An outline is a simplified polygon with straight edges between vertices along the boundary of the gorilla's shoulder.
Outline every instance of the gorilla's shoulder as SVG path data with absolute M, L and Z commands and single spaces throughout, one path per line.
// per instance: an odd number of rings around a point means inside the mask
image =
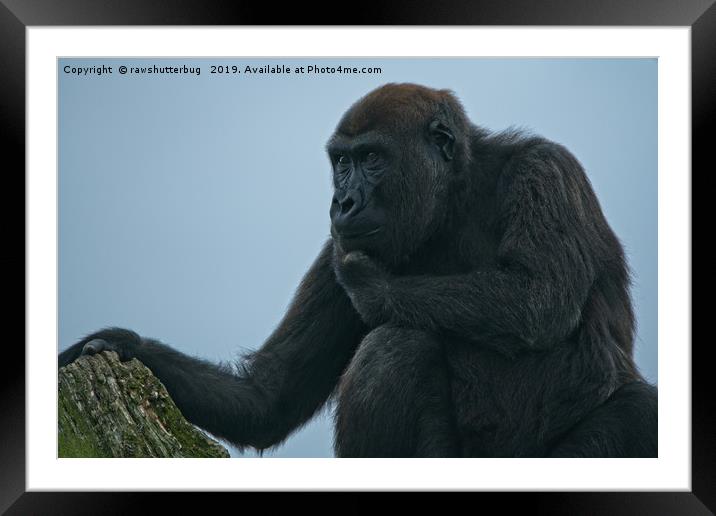
M 503 171 L 508 176 L 530 176 L 536 178 L 543 177 L 554 177 L 555 179 L 564 175 L 571 175 L 575 173 L 582 174 L 583 168 L 573 153 L 563 145 L 540 136 L 529 136 L 522 139 L 514 148 L 510 156 L 506 161 Z

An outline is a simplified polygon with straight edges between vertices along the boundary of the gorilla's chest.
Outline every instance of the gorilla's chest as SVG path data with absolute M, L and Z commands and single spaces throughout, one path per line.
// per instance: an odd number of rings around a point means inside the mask
M 438 234 L 425 246 L 413 255 L 408 263 L 403 266 L 400 272 L 401 275 L 441 275 L 463 274 L 477 270 L 494 268 L 496 264 L 496 252 L 498 244 L 498 240 L 493 233 L 475 224 L 475 227 L 466 227 L 454 235 Z

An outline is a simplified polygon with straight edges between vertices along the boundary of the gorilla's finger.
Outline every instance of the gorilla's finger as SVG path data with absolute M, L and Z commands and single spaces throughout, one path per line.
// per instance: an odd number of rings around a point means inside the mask
M 81 355 L 94 355 L 101 352 L 106 350 L 110 350 L 110 347 L 106 340 L 100 339 L 95 339 L 86 343 L 83 348 Z
M 367 254 L 361 251 L 353 251 L 346 254 L 343 259 L 343 263 L 346 265 L 356 264 L 357 265 L 362 264 L 366 264 L 371 263 L 371 261 Z

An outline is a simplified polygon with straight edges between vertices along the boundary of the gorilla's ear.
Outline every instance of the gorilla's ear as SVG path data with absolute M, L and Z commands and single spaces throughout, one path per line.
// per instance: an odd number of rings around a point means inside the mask
M 449 127 L 438 120 L 433 120 L 430 124 L 429 128 L 432 141 L 437 145 L 446 161 L 451 161 L 454 156 L 454 146 L 455 138 Z

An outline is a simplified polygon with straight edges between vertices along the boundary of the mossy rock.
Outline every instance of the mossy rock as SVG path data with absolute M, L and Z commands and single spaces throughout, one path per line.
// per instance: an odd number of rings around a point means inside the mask
M 59 371 L 59 404 L 58 457 L 229 457 L 227 450 L 185 419 L 161 383 L 146 366 L 136 360 L 120 362 L 115 352 L 105 352 L 92 356 L 84 356 Z

